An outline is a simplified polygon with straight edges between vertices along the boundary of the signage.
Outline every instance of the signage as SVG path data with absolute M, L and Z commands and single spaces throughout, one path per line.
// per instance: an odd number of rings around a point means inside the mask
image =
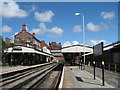
M 93 45 L 93 50 L 94 56 L 97 56 L 102 55 L 103 51 L 103 42 L 102 42 L 98 44 L 94 46 Z
M 12 48 L 14 49 L 12 50 L 18 50 L 22 51 L 22 48 L 18 46 L 16 46 Z

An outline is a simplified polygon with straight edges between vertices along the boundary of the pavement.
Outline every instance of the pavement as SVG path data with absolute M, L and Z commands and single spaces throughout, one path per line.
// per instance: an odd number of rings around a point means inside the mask
M 23 69 L 28 67 L 30 66 L 0 66 L 0 74 L 7 73 L 7 72 L 11 72 Z
M 0 75 L 3 74 L 12 72 L 21 70 L 35 67 L 40 66 L 48 63 L 42 63 L 44 64 L 40 64 L 28 66 L 0 66 Z
M 63 74 L 62 78 L 63 76 L 63 79 L 61 83 L 62 83 L 62 86 L 58 88 L 114 88 L 114 87 L 110 85 L 105 82 L 105 86 L 102 86 L 102 80 L 96 77 L 95 81 L 94 78 L 94 76 L 90 73 L 85 70 L 80 70 L 78 66 L 64 66 Z
M 114 88 L 114 87 L 105 82 L 105 86 L 102 86 L 102 80 L 96 77 L 96 80 L 93 79 L 93 75 L 85 70 L 78 69 L 80 68 L 77 66 L 64 66 L 63 71 L 63 73 L 60 84 L 62 84 L 58 87 L 61 88 Z M 0 67 L 0 74 L 8 72 L 10 72 L 26 68 L 30 67 L 28 66 L 11 66 L 13 67 L 7 66 L 3 66 L 5 67 Z

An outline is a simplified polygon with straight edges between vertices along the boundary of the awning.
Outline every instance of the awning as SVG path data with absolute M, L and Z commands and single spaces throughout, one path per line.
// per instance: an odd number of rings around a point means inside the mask
M 51 54 L 50 54 L 43 52 L 39 50 L 34 49 L 29 47 L 17 46 L 13 46 L 15 47 L 11 47 L 4 51 L 7 53 L 36 53 L 42 55 L 53 57 L 55 57 Z
M 93 48 L 91 47 L 85 46 L 85 47 L 82 45 L 72 45 L 74 46 L 70 46 L 62 48 L 62 53 L 74 53 L 87 52 L 88 53 L 89 52 L 93 52 Z

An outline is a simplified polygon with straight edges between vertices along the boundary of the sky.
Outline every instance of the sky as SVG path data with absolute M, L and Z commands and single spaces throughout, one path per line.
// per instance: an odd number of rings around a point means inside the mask
M 2 35 L 4 39 L 7 37 L 13 40 L 13 36 L 21 31 L 22 24 L 27 24 L 27 31 L 31 33 L 36 33 L 36 38 L 40 40 L 40 41 L 44 40 L 47 44 L 50 42 L 55 42 L 62 43 L 63 48 L 64 47 L 72 45 L 83 44 L 83 31 L 82 14 L 83 16 L 84 14 L 84 21 L 85 41 L 85 45 L 93 46 L 101 42 L 104 42 L 104 46 L 105 45 L 118 41 L 118 3 L 116 2 L 17 2 L 10 0 L 12 2 L 2 2 L 0 6 L 0 15 L 2 18 Z M 81 15 L 76 16 L 75 13 L 81 13 L 82 15 Z

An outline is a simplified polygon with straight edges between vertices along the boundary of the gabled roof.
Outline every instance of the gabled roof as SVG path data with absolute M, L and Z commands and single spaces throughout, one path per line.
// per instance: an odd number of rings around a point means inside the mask
M 26 33 L 27 33 L 32 36 L 33 36 L 33 38 L 37 40 L 38 42 L 42 42 L 41 41 L 37 39 L 37 38 L 30 33 L 26 31 Z M 20 34 L 22 31 L 18 33 L 19 34 L 14 35 L 14 37 Z
M 84 46 L 85 45 L 73 45 L 71 46 L 70 46 L 62 48 L 62 53 L 76 53 L 85 52 L 83 51 L 88 52 L 93 52 L 93 48 L 88 46 L 85 46 L 85 49 Z
M 72 46 L 63 47 L 62 49 L 71 47 L 80 46 L 84 47 L 84 45 L 70 45 Z M 93 48 L 93 47 L 85 45 L 85 47 L 92 48 Z

